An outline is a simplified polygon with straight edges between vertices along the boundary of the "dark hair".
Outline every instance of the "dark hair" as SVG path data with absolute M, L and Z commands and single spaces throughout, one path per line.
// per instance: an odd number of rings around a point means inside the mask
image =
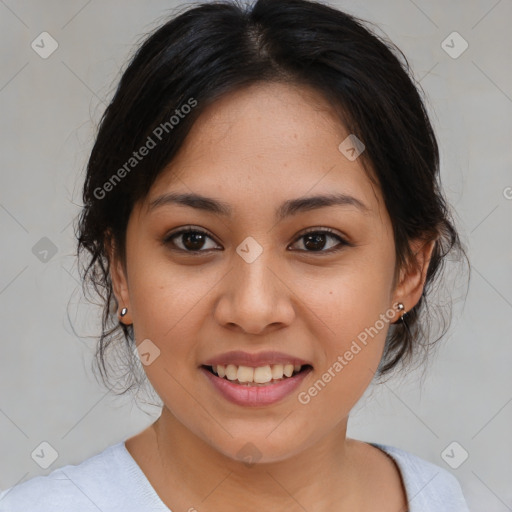
M 438 144 L 405 55 L 394 45 L 365 26 L 366 22 L 322 4 L 304 0 L 258 0 L 250 6 L 228 1 L 202 3 L 189 8 L 157 29 L 141 44 L 122 76 L 115 95 L 104 113 L 88 164 L 83 194 L 84 205 L 78 225 L 78 258 L 86 250 L 87 262 L 80 268 L 85 290 L 90 283 L 103 301 L 102 330 L 96 353 L 96 360 L 105 384 L 109 378 L 104 358 L 110 345 L 124 345 L 130 361 L 135 362 L 133 328 L 119 323 L 116 312 L 118 305 L 113 293 L 105 242 L 111 239 L 125 262 L 125 233 L 129 216 L 135 203 L 145 198 L 157 176 L 177 153 L 194 123 L 204 109 L 224 94 L 261 82 L 281 82 L 312 87 L 328 101 L 349 133 L 356 135 L 367 147 L 360 157 L 368 175 L 380 188 L 393 225 L 397 260 L 396 271 L 415 262 L 409 243 L 413 239 L 436 240 L 422 297 L 402 322 L 390 326 L 379 374 L 384 375 L 401 362 L 410 361 L 417 347 L 432 345 L 426 297 L 441 269 L 447 254 L 454 250 L 464 252 L 440 188 Z M 135 158 L 134 153 L 151 141 L 156 145 L 142 158 Z M 135 366 L 130 363 L 125 377 L 130 379 Z M 135 385 L 133 380 L 124 393 Z

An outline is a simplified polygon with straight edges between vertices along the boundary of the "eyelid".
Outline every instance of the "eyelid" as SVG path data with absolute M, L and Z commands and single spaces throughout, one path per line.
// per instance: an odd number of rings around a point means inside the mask
M 312 228 L 308 228 L 298 234 L 297 239 L 307 234 L 312 233 L 327 233 L 335 235 L 342 239 L 346 241 L 343 235 L 342 235 L 337 231 L 331 228 L 325 227 L 314 227 Z

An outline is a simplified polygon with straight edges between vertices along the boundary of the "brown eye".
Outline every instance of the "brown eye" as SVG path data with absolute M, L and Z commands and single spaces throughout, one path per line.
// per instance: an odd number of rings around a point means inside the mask
M 304 239 L 303 245 L 306 249 L 300 249 L 308 252 L 333 252 L 339 250 L 344 246 L 351 245 L 340 236 L 335 234 L 330 230 L 323 230 L 311 231 L 304 234 L 298 239 L 296 243 L 300 240 Z M 334 240 L 338 240 L 339 244 L 329 245 L 326 250 L 325 248 L 328 244 L 328 239 Z
M 189 252 L 205 252 L 217 247 L 214 243 L 214 247 L 204 247 L 208 240 L 214 241 L 206 232 L 195 229 L 183 229 L 165 238 L 164 243 L 173 245 L 178 250 Z

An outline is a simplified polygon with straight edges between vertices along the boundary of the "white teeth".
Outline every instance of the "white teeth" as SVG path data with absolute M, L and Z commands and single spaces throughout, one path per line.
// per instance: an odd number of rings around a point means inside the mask
M 284 364 L 267 365 L 260 367 L 237 366 L 232 364 L 226 365 L 216 365 L 212 367 L 213 372 L 221 378 L 225 378 L 231 381 L 237 381 L 240 383 L 246 383 L 266 384 L 274 380 L 281 380 L 290 377 L 301 370 L 302 365 Z
M 284 374 L 284 369 L 282 364 L 275 364 L 277 365 L 273 365 L 271 369 L 272 374 L 272 378 L 277 380 L 278 379 L 282 379 Z
M 225 375 L 227 379 L 232 381 L 237 380 L 237 373 L 238 369 L 235 365 L 229 364 L 226 367 L 225 371 Z
M 254 369 L 254 382 L 259 383 L 266 383 L 271 381 L 272 379 L 272 372 L 270 366 L 266 366 L 262 367 L 258 367 Z
M 239 382 L 253 382 L 254 380 L 254 369 L 250 367 L 244 366 L 239 366 L 238 368 L 237 377 Z

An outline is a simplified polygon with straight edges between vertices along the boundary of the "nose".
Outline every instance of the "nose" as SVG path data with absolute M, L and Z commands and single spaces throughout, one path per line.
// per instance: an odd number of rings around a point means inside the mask
M 261 334 L 282 328 L 291 324 L 295 315 L 293 304 L 293 293 L 285 279 L 280 274 L 277 266 L 272 264 L 266 256 L 266 251 L 264 251 L 256 260 L 249 263 L 235 254 L 234 267 L 225 281 L 221 289 L 221 294 L 215 308 L 215 317 L 217 322 L 224 327 L 250 334 Z

